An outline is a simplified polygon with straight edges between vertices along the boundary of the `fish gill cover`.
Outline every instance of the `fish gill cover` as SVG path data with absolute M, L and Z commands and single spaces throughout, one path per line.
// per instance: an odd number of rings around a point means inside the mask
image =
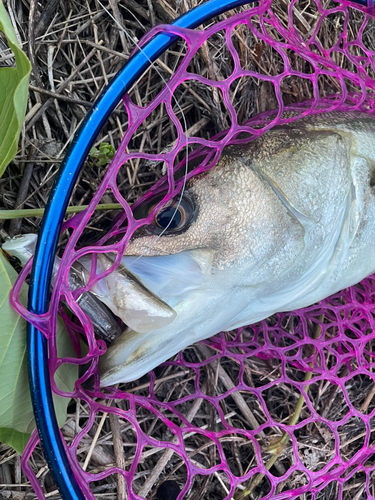
M 272 127 L 312 114 L 334 110 L 374 112 L 375 52 L 369 49 L 375 26 L 373 17 L 347 5 L 314 3 L 265 1 L 253 8 L 225 18 L 199 31 L 166 27 L 156 28 L 148 37 L 161 30 L 179 35 L 180 60 L 167 84 L 144 108 L 137 90 L 122 99 L 128 116 L 128 129 L 88 209 L 65 222 L 64 230 L 72 230 L 53 290 L 49 312 L 40 318 L 30 313 L 16 300 L 20 287 L 30 270 L 30 263 L 23 269 L 12 296 L 14 307 L 48 337 L 53 392 L 78 400 L 85 413 L 75 425 L 65 428 L 66 448 L 80 484 L 93 490 L 105 482 L 114 492 L 121 475 L 129 499 L 154 498 L 155 488 L 166 480 L 176 480 L 182 491 L 178 498 L 223 498 L 292 499 L 375 498 L 374 396 L 375 286 L 374 276 L 311 307 L 291 313 L 277 314 L 254 325 L 218 335 L 185 350 L 139 381 L 108 388 L 99 388 L 98 359 L 105 349 L 104 341 L 95 339 L 91 322 L 75 300 L 104 275 L 95 275 L 96 261 L 94 256 L 90 279 L 85 287 L 70 291 L 67 277 L 72 264 L 83 255 L 109 251 L 122 255 L 131 235 L 146 222 L 136 219 L 122 193 L 118 175 L 122 168 L 131 176 L 142 161 L 152 168 L 163 165 L 168 177 L 160 179 L 132 208 L 140 206 L 151 197 L 169 190 L 165 200 L 175 197 L 184 186 L 185 152 L 189 144 L 189 160 L 197 159 L 197 166 L 187 174 L 187 179 L 214 166 L 226 145 L 251 141 Z M 180 108 L 188 118 L 192 101 L 209 91 L 216 97 L 218 119 L 224 131 L 211 139 L 194 136 L 194 126 L 187 140 Z M 109 189 L 123 208 L 106 234 L 94 245 L 81 248 L 80 240 L 97 204 Z M 142 143 L 146 134 L 163 134 L 162 130 L 147 128 L 154 111 L 167 113 L 175 134 L 169 148 L 157 153 L 144 151 Z M 77 351 L 77 359 L 58 359 L 55 350 L 56 312 L 62 315 Z M 207 77 L 192 71 L 196 51 L 207 51 L 211 37 L 221 37 L 223 65 L 219 68 L 209 56 Z M 62 394 L 52 380 L 61 363 L 75 363 L 84 368 L 72 394 Z M 115 466 L 99 466 L 94 454 L 111 453 L 117 437 L 104 432 L 107 413 L 119 417 L 122 449 L 113 451 Z M 32 455 L 38 441 L 35 432 L 23 456 L 23 467 L 40 500 L 44 494 L 32 466 Z M 256 114 L 251 88 L 261 86 L 264 98 L 277 110 Z M 249 62 L 243 49 L 248 44 L 254 56 Z M 87 338 L 87 353 L 82 353 L 81 336 Z M 327 23 L 333 23 L 334 35 L 327 33 Z M 72 321 L 63 303 L 76 315 Z M 197 95 L 191 83 L 202 91 Z M 150 79 L 146 90 L 153 91 Z

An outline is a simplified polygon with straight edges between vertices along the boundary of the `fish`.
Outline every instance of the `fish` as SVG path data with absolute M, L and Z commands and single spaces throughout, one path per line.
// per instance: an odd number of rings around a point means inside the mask
M 121 266 L 151 293 L 172 308 L 176 316 L 166 325 L 140 332 L 130 327 L 111 344 L 99 362 L 102 386 L 136 380 L 189 345 L 219 333 L 255 323 L 277 312 L 286 312 L 309 306 L 361 280 L 375 271 L 375 253 L 373 249 L 375 237 L 375 119 L 369 113 L 349 112 L 329 112 L 302 118 L 287 124 L 276 126 L 251 142 L 225 147 L 216 165 L 211 170 L 190 178 L 180 201 L 175 199 L 161 209 L 144 229 L 133 235 L 122 257 Z M 155 200 L 143 206 L 139 217 L 147 215 L 155 206 Z

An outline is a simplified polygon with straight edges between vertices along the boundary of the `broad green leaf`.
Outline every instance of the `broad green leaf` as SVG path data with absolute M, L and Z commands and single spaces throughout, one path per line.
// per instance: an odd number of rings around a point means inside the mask
M 9 302 L 9 295 L 17 275 L 0 250 L 0 321 L 1 325 L 0 332 L 0 428 L 12 429 L 22 433 L 31 433 L 35 427 L 29 391 L 26 356 L 26 321 L 15 312 Z M 72 391 L 78 375 L 78 366 L 65 364 L 59 368 L 55 378 L 57 385 L 61 390 Z M 59 318 L 57 329 L 57 340 L 58 356 L 63 357 L 74 357 L 75 353 L 61 318 Z M 54 401 L 57 418 L 60 426 L 64 424 L 66 417 L 69 398 L 54 397 Z M 19 297 L 22 303 L 27 304 L 27 287 L 25 284 Z
M 17 151 L 17 146 L 26 110 L 28 91 L 29 75 L 31 70 L 31 66 L 29 60 L 20 48 L 13 28 L 7 13 L 1 0 L 0 1 L 0 29 L 6 36 L 9 47 L 13 51 L 16 62 L 16 67 L 1 67 L 0 72 L 0 178 L 6 167 L 14 157 Z
M 5 443 L 12 447 L 16 451 L 20 454 L 22 454 L 26 446 L 31 434 L 27 433 L 22 433 L 15 430 L 14 429 L 0 428 L 0 442 Z

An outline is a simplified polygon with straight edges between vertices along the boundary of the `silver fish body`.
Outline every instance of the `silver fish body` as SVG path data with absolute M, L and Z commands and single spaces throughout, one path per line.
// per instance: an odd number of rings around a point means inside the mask
M 287 125 L 276 127 L 249 144 L 232 146 L 225 149 L 217 165 L 207 173 L 194 178 L 188 183 L 186 196 L 193 204 L 194 217 L 175 229 L 171 228 L 160 236 L 149 234 L 135 236 L 129 243 L 122 264 L 152 292 L 175 311 L 176 317 L 166 326 L 146 332 L 128 331 L 121 335 L 100 359 L 102 386 L 136 379 L 190 344 L 218 333 L 256 322 L 276 312 L 289 311 L 310 305 L 344 288 L 354 284 L 375 271 L 375 254 L 373 247 L 375 240 L 375 119 L 366 114 L 354 113 L 328 113 L 302 119 Z

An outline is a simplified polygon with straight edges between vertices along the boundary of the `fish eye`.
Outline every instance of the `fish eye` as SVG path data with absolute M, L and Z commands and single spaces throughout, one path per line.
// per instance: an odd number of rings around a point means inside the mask
M 149 226 L 145 227 L 145 231 L 150 234 L 159 234 L 163 231 L 163 234 L 171 234 L 181 232 L 187 229 L 187 228 L 196 217 L 197 213 L 196 203 L 186 191 L 182 198 L 174 199 L 169 201 L 156 214 L 153 220 Z M 154 209 L 156 205 L 162 198 L 162 196 L 158 196 L 142 207 L 139 207 L 135 213 L 135 218 L 147 217 Z
M 178 201 L 173 201 L 169 204 L 161 209 L 155 216 L 153 223 L 155 230 L 154 232 L 159 232 L 163 231 L 163 234 L 167 234 L 179 232 L 187 228 L 195 217 L 196 213 L 195 204 L 191 198 L 191 197 L 186 194 Z
M 168 228 L 169 229 L 178 229 L 181 224 L 184 215 L 183 210 L 181 206 L 177 207 L 172 206 L 170 207 L 164 208 L 157 213 L 155 219 L 156 224 L 160 227 L 164 229 Z

